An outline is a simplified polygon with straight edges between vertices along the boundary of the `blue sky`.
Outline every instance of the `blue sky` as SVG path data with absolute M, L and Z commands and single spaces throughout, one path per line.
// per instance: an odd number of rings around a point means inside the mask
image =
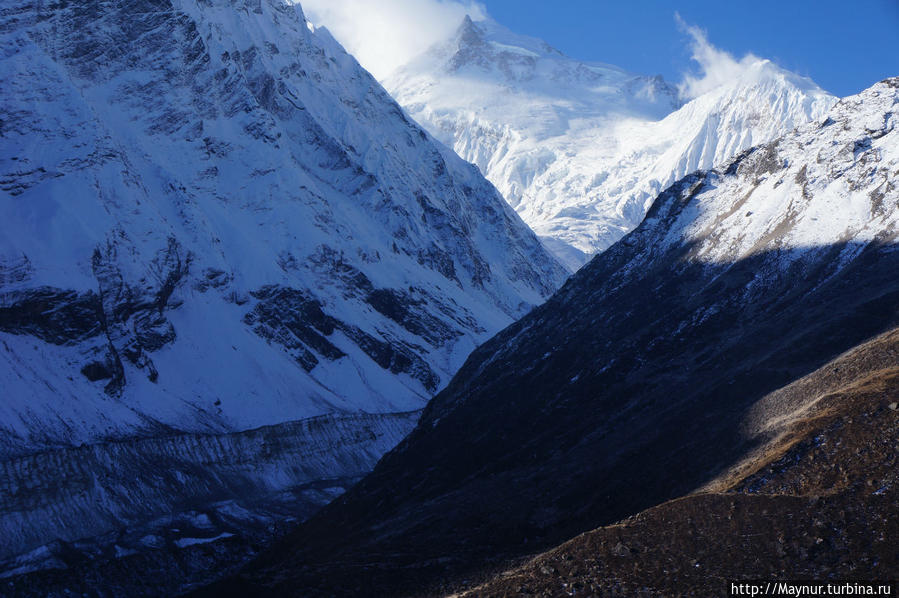
M 899 0 L 616 0 L 299 0 L 313 24 L 327 26 L 341 43 L 379 79 L 435 43 L 452 35 L 467 12 L 476 18 L 485 12 L 514 32 L 543 39 L 575 59 L 610 63 L 642 75 L 662 74 L 672 84 L 682 83 L 685 73 L 698 74 L 698 66 L 690 61 L 691 39 L 675 22 L 676 11 L 688 25 L 704 29 L 711 44 L 739 59 L 750 53 L 815 80 L 823 88 L 839 96 L 854 94 L 889 76 L 899 76 Z
M 620 0 L 615 2 L 604 0 L 481 0 L 493 18 L 515 32 L 542 38 L 573 58 L 605 62 L 642 74 L 661 74 L 671 82 L 678 83 L 684 72 L 692 69 L 688 39 L 675 22 L 675 10 L 688 23 L 706 30 L 711 43 L 739 58 L 749 52 L 813 79 L 823 88 L 839 96 L 851 95 L 888 76 L 899 76 L 899 0 L 755 0 L 751 2 L 719 0 Z

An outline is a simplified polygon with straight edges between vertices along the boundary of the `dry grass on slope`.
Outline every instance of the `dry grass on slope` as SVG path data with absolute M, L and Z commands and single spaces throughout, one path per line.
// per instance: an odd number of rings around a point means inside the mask
M 729 579 L 896 579 L 899 573 L 899 433 L 899 330 L 890 331 L 856 348 L 809 375 L 763 398 L 747 418 L 745 434 L 764 440 L 758 449 L 695 493 L 651 508 L 619 523 L 588 532 L 462 595 L 469 597 L 536 595 L 541 596 L 726 596 Z

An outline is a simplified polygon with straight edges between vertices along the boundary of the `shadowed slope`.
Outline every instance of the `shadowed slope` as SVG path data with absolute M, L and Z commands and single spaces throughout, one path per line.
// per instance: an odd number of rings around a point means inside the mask
M 892 274 L 899 265 L 899 253 L 892 244 L 863 248 L 852 265 L 835 274 L 829 266 L 845 246 L 812 250 L 814 267 L 801 280 L 785 271 L 770 291 L 770 302 L 753 308 L 727 298 L 777 255 L 767 254 L 727 267 L 688 265 L 677 252 L 644 277 L 608 294 L 577 293 L 572 287 L 592 284 L 579 275 L 556 298 L 479 349 L 448 389 L 432 402 L 417 429 L 364 480 L 260 561 L 251 579 L 276 592 L 355 594 L 368 586 L 385 595 L 401 595 L 446 580 L 454 580 L 505 559 L 531 554 L 596 526 L 606 524 L 691 491 L 723 473 L 759 446 L 760 439 L 745 435 L 743 425 L 755 404 L 769 393 L 813 371 L 843 351 L 899 323 L 899 286 Z M 720 309 L 682 336 L 676 330 L 715 303 Z M 615 249 L 590 268 L 598 280 L 613 280 L 613 272 L 595 266 L 615 261 Z M 583 297 L 578 306 L 559 305 L 569 293 Z M 514 345 L 517 367 L 502 354 Z M 482 356 L 495 352 L 501 356 L 485 364 Z M 585 328 L 573 328 L 569 322 L 588 322 Z
M 471 597 L 520 594 L 557 595 L 572 591 L 594 595 L 645 592 L 651 595 L 724 595 L 730 579 L 894 579 L 899 568 L 899 554 L 893 540 L 899 532 L 899 408 L 899 331 L 893 330 L 840 357 L 808 376 L 764 398 L 747 424 L 747 434 L 768 436 L 761 449 L 708 486 L 712 490 L 670 501 L 616 524 L 583 535 L 463 595 Z M 754 424 L 762 420 L 770 424 L 759 430 Z
M 570 279 L 553 298 L 476 350 L 447 388 L 430 402 L 416 430 L 381 461 L 372 474 L 258 561 L 241 579 L 255 591 L 305 595 L 364 594 L 393 595 L 437 590 L 505 560 L 532 554 L 576 535 L 692 491 L 722 475 L 762 446 L 767 438 L 745 431 L 766 395 L 814 371 L 843 352 L 899 324 L 899 246 L 899 204 L 894 183 L 899 157 L 894 129 L 899 80 L 889 80 L 839 104 L 827 120 L 745 153 L 724 169 L 688 176 L 661 195 L 640 227 Z

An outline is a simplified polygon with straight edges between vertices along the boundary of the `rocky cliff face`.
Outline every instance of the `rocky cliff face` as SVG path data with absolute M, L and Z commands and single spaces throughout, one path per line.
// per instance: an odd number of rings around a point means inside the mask
M 546 298 L 565 279 L 563 270 L 478 171 L 432 140 L 325 31 L 312 32 L 299 7 L 275 0 L 223 2 L 117 0 L 105 2 L 6 2 L 0 5 L 0 76 L 6 82 L 0 101 L 0 365 L 0 459 L 25 464 L 37 454 L 57 455 L 50 462 L 94 472 L 75 447 L 164 436 L 207 438 L 326 415 L 417 411 L 444 384 L 476 344 Z M 100 528 L 76 523 L 69 531 L 26 529 L 40 518 L 23 515 L 16 546 L 24 551 L 58 535 L 69 541 Z M 403 435 L 396 429 L 367 445 L 355 475 Z M 340 460 L 342 435 L 320 449 Z M 225 465 L 199 454 L 184 458 L 214 468 Z M 99 518 L 114 526 L 118 505 Z M 57 511 L 69 518 L 68 499 L 62 498 Z M 105 487 L 97 480 L 85 482 L 91 493 Z M 166 503 L 148 501 L 146 516 Z M 303 478 L 286 474 L 285 488 Z
M 762 59 L 741 68 L 739 76 L 689 101 L 681 100 L 678 91 L 660 78 L 635 75 L 610 65 L 580 62 L 567 57 L 540 40 L 515 35 L 494 22 L 465 20 L 454 38 L 438 46 L 389 77 L 384 84 L 416 120 L 484 173 L 558 257 L 575 270 L 596 252 L 604 250 L 639 224 L 657 195 L 670 184 L 696 170 L 713 168 L 752 146 L 772 141 L 799 125 L 820 118 L 837 100 L 811 82 Z
M 364 587 L 398 595 L 416 588 L 444 589 L 506 560 L 523 556 L 726 478 L 754 455 L 785 425 L 804 417 L 818 395 L 780 390 L 814 372 L 844 352 L 899 325 L 899 286 L 894 275 L 899 261 L 899 129 L 899 79 L 890 79 L 836 105 L 823 121 L 809 124 L 774 142 L 751 149 L 720 168 L 689 175 L 659 195 L 643 224 L 572 277 L 551 299 L 477 349 L 450 384 L 429 405 L 414 432 L 380 462 L 376 470 L 257 563 L 242 579 L 247 588 L 304 595 L 353 593 Z M 868 504 L 843 495 L 829 513 L 839 515 L 840 504 L 853 506 L 845 530 L 857 530 Z M 879 522 L 896 502 L 892 482 L 883 491 L 894 493 L 870 515 Z M 779 488 L 763 472 L 746 480 L 746 488 Z M 873 470 L 867 466 L 845 474 L 847 487 L 868 488 L 855 482 Z M 858 413 L 892 414 L 880 396 L 876 404 L 858 407 Z M 872 368 L 889 378 L 889 364 Z M 840 559 L 836 544 L 824 558 Z M 825 451 L 821 459 L 843 459 Z M 889 349 L 881 355 L 896 360 Z

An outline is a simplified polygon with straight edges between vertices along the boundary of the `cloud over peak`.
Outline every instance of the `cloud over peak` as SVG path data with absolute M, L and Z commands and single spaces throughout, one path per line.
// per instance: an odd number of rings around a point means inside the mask
M 720 86 L 736 80 L 740 80 L 758 72 L 759 66 L 767 61 L 749 53 L 739 60 L 729 53 L 716 47 L 709 42 L 707 34 L 704 30 L 696 26 L 687 24 L 679 14 L 675 13 L 675 18 L 680 29 L 691 37 L 691 57 L 699 66 L 702 74 L 698 76 L 686 72 L 679 88 L 682 97 L 686 99 L 692 99 L 704 94 Z
M 487 17 L 486 8 L 474 0 L 350 0 L 300 0 L 307 18 L 316 26 L 324 25 L 344 47 L 359 60 L 360 64 L 379 79 L 383 79 L 393 71 L 425 51 L 434 44 L 447 38 L 456 30 L 467 13 L 476 21 Z

